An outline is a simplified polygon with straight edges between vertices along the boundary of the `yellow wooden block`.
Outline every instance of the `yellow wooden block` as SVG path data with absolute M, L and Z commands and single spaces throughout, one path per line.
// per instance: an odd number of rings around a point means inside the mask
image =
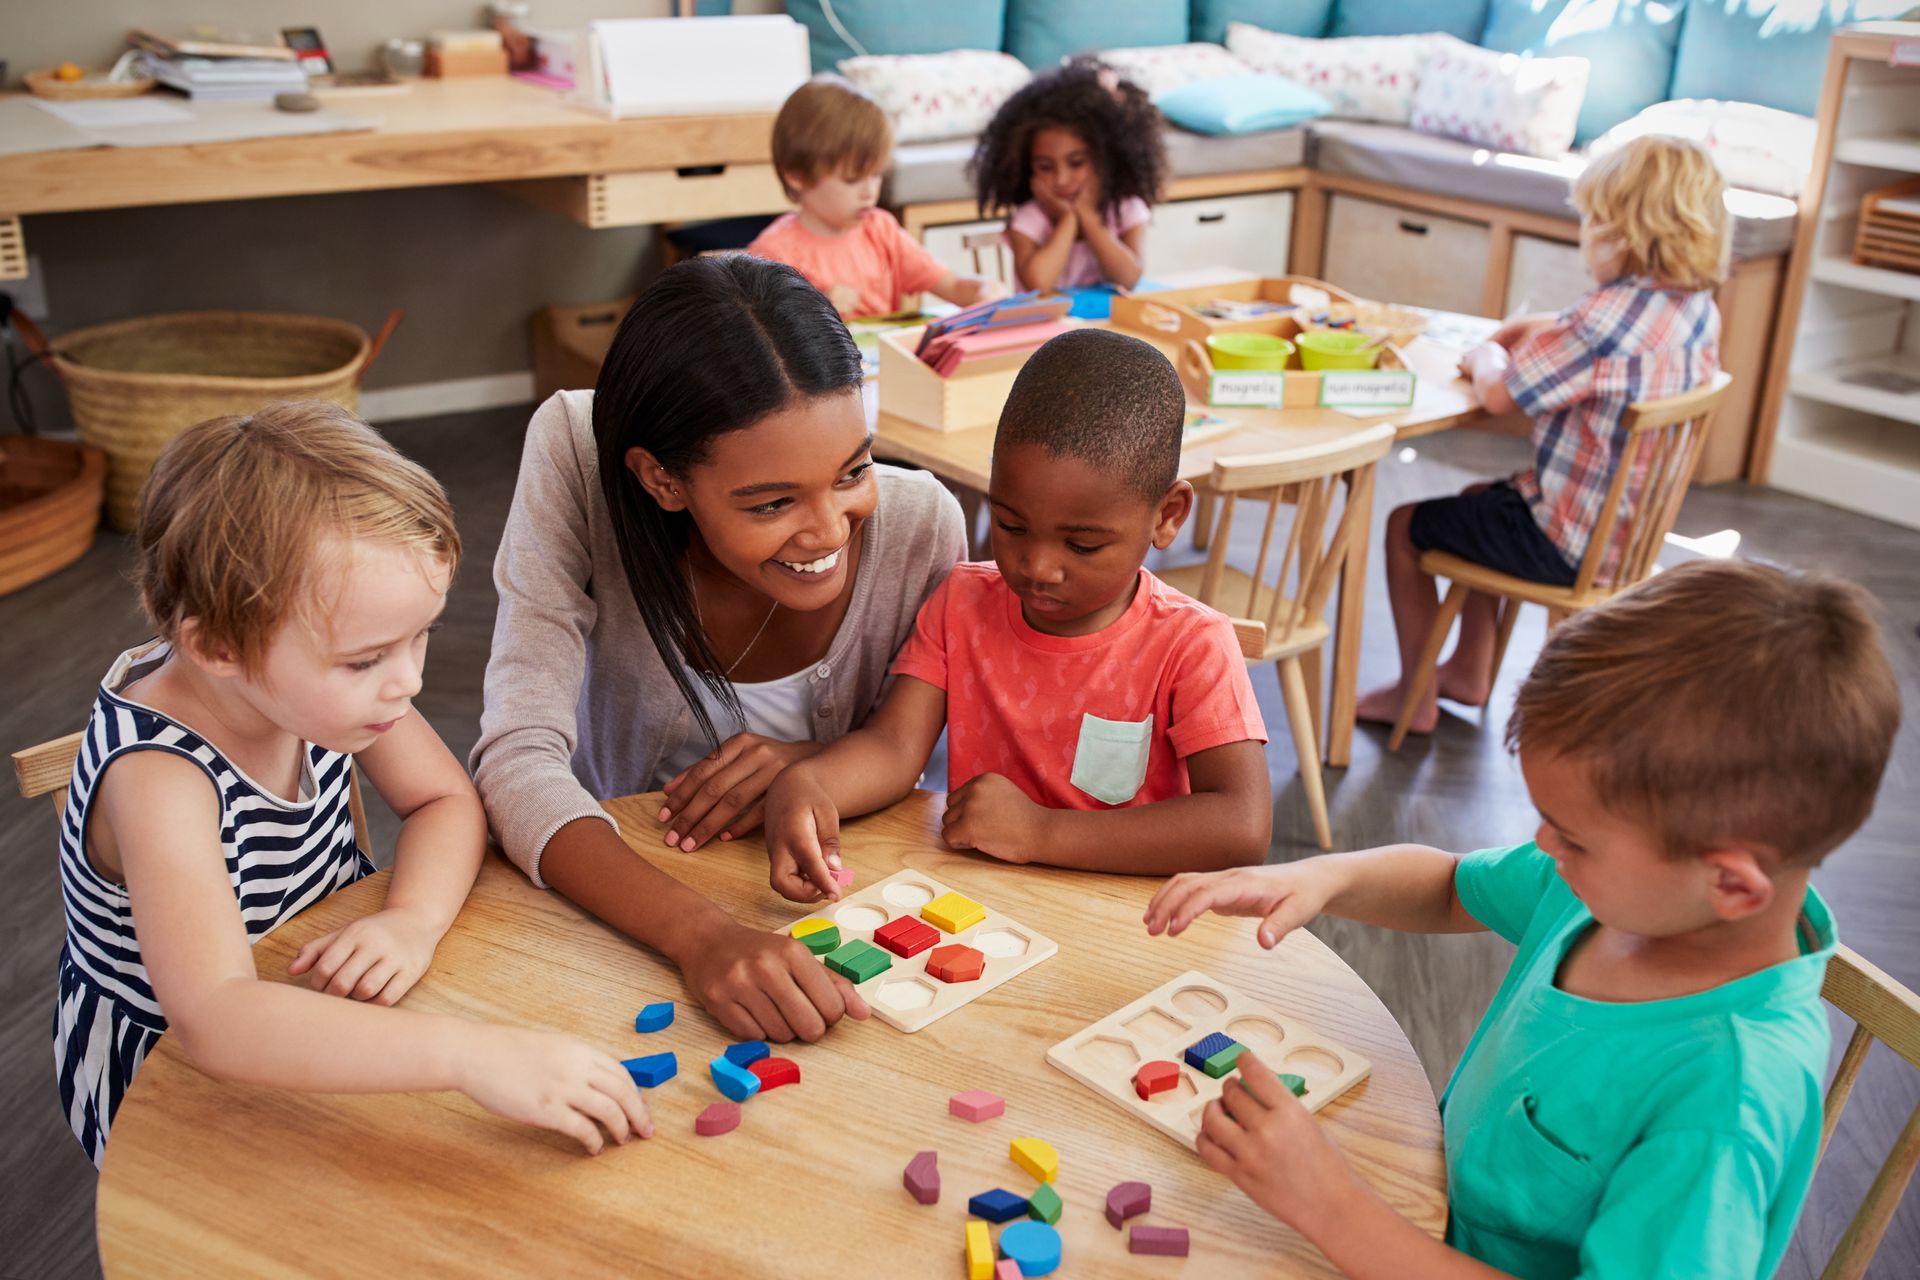
M 828 929 L 837 927 L 829 920 L 816 918 L 801 921 L 792 927 L 790 932 L 791 936 L 797 939 Z
M 995 1262 L 994 1251 L 988 1224 L 977 1219 L 966 1224 L 966 1254 L 969 1280 L 992 1280 Z
M 1030 1137 L 1014 1139 L 1010 1145 L 1010 1154 L 1013 1161 L 1038 1182 L 1051 1183 L 1058 1173 L 1058 1158 L 1056 1150 L 1046 1141 Z
M 922 907 L 920 917 L 949 933 L 957 933 L 981 922 L 985 917 L 985 910 L 982 905 L 956 892 L 950 891 L 935 898 Z

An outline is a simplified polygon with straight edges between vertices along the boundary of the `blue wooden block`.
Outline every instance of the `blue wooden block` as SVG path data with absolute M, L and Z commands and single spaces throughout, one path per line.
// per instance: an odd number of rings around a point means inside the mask
M 1207 1060 L 1214 1055 L 1236 1043 L 1233 1039 L 1220 1032 L 1215 1032 L 1208 1035 L 1186 1049 L 1184 1055 L 1186 1063 L 1195 1070 L 1205 1071 Z
M 1008 1226 L 1001 1233 L 998 1244 L 1002 1256 L 1015 1262 L 1023 1277 L 1046 1276 L 1058 1268 L 1062 1256 L 1062 1243 L 1059 1234 L 1052 1226 L 1036 1221 L 1025 1221 Z
M 1028 1211 L 1028 1200 L 1003 1189 L 996 1188 L 976 1195 L 969 1200 L 968 1213 L 994 1223 L 1002 1223 L 1014 1218 L 1024 1216 Z
M 672 1001 L 647 1004 L 636 1016 L 634 1026 L 636 1032 L 647 1033 L 662 1030 L 674 1021 L 675 1007 Z
M 755 1040 L 733 1044 L 724 1051 L 724 1057 L 735 1065 L 744 1068 L 755 1062 L 770 1056 L 770 1048 L 764 1041 Z
M 710 1061 L 710 1072 L 717 1087 L 726 1097 L 735 1102 L 743 1102 L 759 1091 L 762 1082 L 753 1073 L 722 1056 Z
M 644 1088 L 657 1087 L 677 1075 L 677 1057 L 670 1051 L 624 1060 L 622 1064 L 637 1086 Z

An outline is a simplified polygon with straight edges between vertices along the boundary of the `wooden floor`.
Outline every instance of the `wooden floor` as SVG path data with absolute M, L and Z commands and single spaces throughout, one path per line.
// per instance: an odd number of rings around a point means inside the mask
M 1729 529 L 1741 532 L 1740 555 L 1841 572 L 1862 582 L 1879 597 L 1909 713 L 1873 820 L 1814 877 L 1835 908 L 1845 940 L 1911 986 L 1920 987 L 1920 862 L 1920 639 L 1920 535 L 1781 494 L 1735 485 L 1691 494 L 1677 530 L 1693 538 Z M 0 798 L 0 863 L 14 889 L 0 901 L 0 1084 L 7 1136 L 0 1162 L 0 1277 L 40 1280 L 98 1274 L 92 1227 L 94 1172 L 63 1125 L 54 1088 L 50 1036 L 61 925 L 52 807 L 21 801 L 8 790 Z M 1445 716 L 1437 734 L 1389 756 L 1381 732 L 1361 730 L 1349 770 L 1327 774 L 1336 845 L 1347 849 L 1409 838 L 1457 850 L 1524 840 L 1536 822 L 1516 767 L 1499 746 L 1502 710 L 1540 642 L 1542 619 L 1532 610 L 1521 622 L 1502 683 L 1489 713 Z M 85 560 L 47 582 L 0 600 L 0 743 L 10 750 L 80 727 L 96 684 L 114 655 L 146 635 L 125 577 L 125 540 L 105 534 Z M 462 757 L 476 736 L 483 671 L 495 608 L 489 568 L 513 485 L 526 409 L 412 422 L 392 431 L 396 443 L 436 471 L 452 493 L 468 554 L 439 637 L 420 707 Z M 1511 948 L 1489 936 L 1418 939 L 1337 921 L 1314 927 L 1383 997 L 1419 1051 L 1438 1091 L 1497 984 Z M 1920 1075 L 1877 1047 L 1821 1171 L 1782 1276 L 1816 1276 L 1905 1118 L 1920 1100 Z M 1523 442 L 1457 431 L 1384 461 L 1375 536 L 1389 506 L 1524 465 Z M 1269 752 L 1276 793 L 1274 861 L 1306 856 L 1313 843 L 1271 667 L 1256 672 L 1255 685 L 1275 741 Z M 1870 1275 L 1887 1278 L 1920 1274 L 1920 1195 L 1909 1194 Z M 1395 659 L 1375 542 L 1362 685 L 1391 677 Z M 383 852 L 391 849 L 392 818 L 374 816 Z M 1194 558 L 1184 542 L 1165 557 L 1171 564 Z

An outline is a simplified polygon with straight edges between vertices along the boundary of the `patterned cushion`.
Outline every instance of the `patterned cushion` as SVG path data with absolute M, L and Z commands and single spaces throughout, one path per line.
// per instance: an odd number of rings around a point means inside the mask
M 1596 139 L 1589 150 L 1596 156 L 1646 133 L 1688 138 L 1708 149 L 1728 186 L 1793 198 L 1800 196 L 1810 172 L 1817 130 L 1816 119 L 1751 103 L 1707 100 L 1676 100 L 1653 105 Z
M 1100 52 L 1100 59 L 1155 98 L 1195 82 L 1249 74 L 1253 68 L 1218 44 L 1189 43 L 1180 45 L 1114 49 Z
M 1567 152 L 1574 138 L 1590 69 L 1585 57 L 1539 58 L 1490 51 L 1441 35 L 1421 75 L 1409 122 L 1414 130 L 1458 138 L 1499 150 L 1541 157 L 1555 157 Z
M 1003 102 L 1026 83 L 1031 73 L 1018 59 L 1004 53 L 976 50 L 960 50 L 942 54 L 851 57 L 839 63 L 840 73 L 876 100 L 889 117 L 897 144 L 967 136 L 980 133 Z
M 1440 37 L 1424 35 L 1319 39 L 1288 36 L 1243 23 L 1230 23 L 1227 34 L 1227 48 L 1255 70 L 1284 77 L 1324 97 L 1335 117 L 1405 124 L 1409 118 L 1424 64 Z

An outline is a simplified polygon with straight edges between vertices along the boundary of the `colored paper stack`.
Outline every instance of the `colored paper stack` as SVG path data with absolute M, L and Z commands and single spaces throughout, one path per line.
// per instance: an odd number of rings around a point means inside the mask
M 943 379 L 978 363 L 1010 356 L 1023 356 L 1071 327 L 1066 321 L 1071 299 L 1057 296 L 1043 300 L 1031 292 L 978 305 L 928 323 L 915 354 Z

